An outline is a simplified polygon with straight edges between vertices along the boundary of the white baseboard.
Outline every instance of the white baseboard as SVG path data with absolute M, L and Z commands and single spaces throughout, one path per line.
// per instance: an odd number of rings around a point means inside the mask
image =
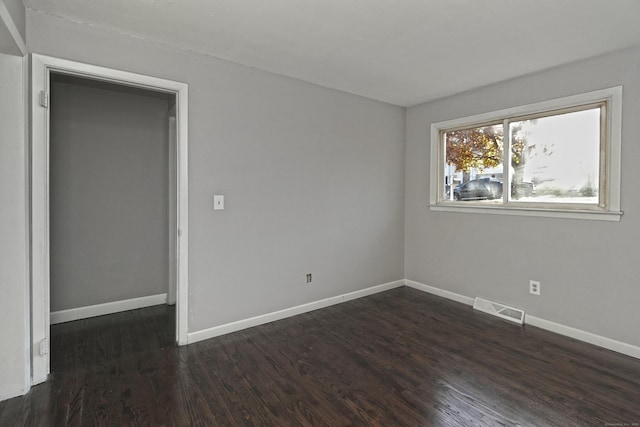
M 409 287 L 428 293 L 443 297 L 454 301 L 473 306 L 474 302 L 474 298 L 472 298 L 459 294 L 434 287 L 413 281 L 404 279 L 405 286 Z
M 640 347 L 618 341 L 581 330 L 537 317 L 525 314 L 525 323 L 542 329 L 585 342 L 610 350 L 636 358 L 640 359 Z M 404 280 L 406 286 L 432 294 L 469 305 L 473 305 L 474 299 L 466 296 L 409 280 Z
M 167 300 L 167 293 L 154 295 L 119 301 L 88 306 L 58 311 L 50 313 L 50 323 L 55 324 L 104 315 L 157 305 L 165 304 Z
M 0 388 L 0 402 L 11 398 L 21 396 L 26 394 L 29 390 L 24 388 L 24 385 L 14 384 L 10 385 L 5 385 Z
M 640 359 L 640 347 L 635 346 L 578 329 L 557 323 L 529 315 L 525 315 L 525 323 L 530 325 L 585 342 L 601 347 L 636 358 Z
M 392 282 L 341 295 L 320 300 L 273 312 L 237 321 L 194 332 L 188 333 L 188 344 L 193 343 L 248 328 L 275 321 L 345 302 L 403 286 L 405 282 L 402 280 Z

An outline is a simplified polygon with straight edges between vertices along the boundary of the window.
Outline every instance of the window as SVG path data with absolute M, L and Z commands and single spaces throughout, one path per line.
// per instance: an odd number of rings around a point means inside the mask
M 431 210 L 440 210 L 616 220 L 620 219 L 620 170 L 621 86 L 555 100 L 454 120 L 431 124 Z

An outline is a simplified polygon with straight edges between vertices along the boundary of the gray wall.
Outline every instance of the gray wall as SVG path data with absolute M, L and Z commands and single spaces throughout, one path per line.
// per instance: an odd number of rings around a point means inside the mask
M 25 40 L 25 9 L 21 0 L 0 0 L 0 53 L 11 55 L 21 56 L 27 52 L 23 52 Z
M 166 293 L 168 285 L 168 141 L 168 115 L 170 104 L 168 95 L 59 75 L 53 75 L 51 87 L 50 181 L 51 213 L 51 312 L 55 311 Z
M 638 243 L 640 239 L 640 200 L 638 194 L 640 146 L 637 142 L 640 124 L 640 50 L 634 49 L 572 64 L 408 109 L 407 114 L 405 272 L 408 279 L 470 297 L 479 296 L 525 308 L 528 314 L 638 346 L 640 342 L 638 327 L 640 323 L 638 272 Z M 621 222 L 610 222 L 429 211 L 429 132 L 431 123 L 560 97 L 623 84 L 622 185 L 621 202 L 624 213 Z M 529 279 L 542 281 L 542 296 L 528 295 Z
M 189 83 L 189 331 L 195 331 L 404 278 L 403 277 L 404 169 L 404 109 L 185 51 L 42 14 L 27 11 L 27 29 L 30 51 Z M 213 194 L 225 194 L 226 210 L 213 212 Z M 313 273 L 313 284 L 305 284 L 305 273 Z
M 12 19 L 14 24 L 18 30 L 23 40 L 26 40 L 26 13 L 24 5 L 22 0 L 0 0 L 4 3 Z
M 0 327 L 0 400 L 24 393 L 26 387 L 29 329 L 26 319 L 28 298 L 27 231 L 27 166 L 27 157 L 24 122 L 23 59 L 19 57 L 0 54 L 0 125 L 0 237 Z

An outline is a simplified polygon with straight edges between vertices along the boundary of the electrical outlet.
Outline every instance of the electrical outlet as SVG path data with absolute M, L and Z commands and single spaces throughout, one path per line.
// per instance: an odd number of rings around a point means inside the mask
M 530 294 L 536 295 L 540 295 L 541 293 L 541 285 L 539 281 L 530 280 Z
M 306 276 L 306 281 L 307 283 L 311 283 L 312 281 L 312 274 L 310 273 L 309 272 Z
M 224 196 L 222 195 L 214 195 L 214 204 L 213 209 L 216 210 L 224 210 Z

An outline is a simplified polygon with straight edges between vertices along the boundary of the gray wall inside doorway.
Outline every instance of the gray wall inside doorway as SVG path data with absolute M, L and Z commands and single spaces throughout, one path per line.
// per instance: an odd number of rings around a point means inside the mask
M 134 88 L 60 75 L 52 75 L 51 90 L 50 184 L 51 204 L 51 312 L 165 293 L 168 287 L 169 254 L 169 144 L 168 129 L 169 111 L 174 102 L 174 96 Z

